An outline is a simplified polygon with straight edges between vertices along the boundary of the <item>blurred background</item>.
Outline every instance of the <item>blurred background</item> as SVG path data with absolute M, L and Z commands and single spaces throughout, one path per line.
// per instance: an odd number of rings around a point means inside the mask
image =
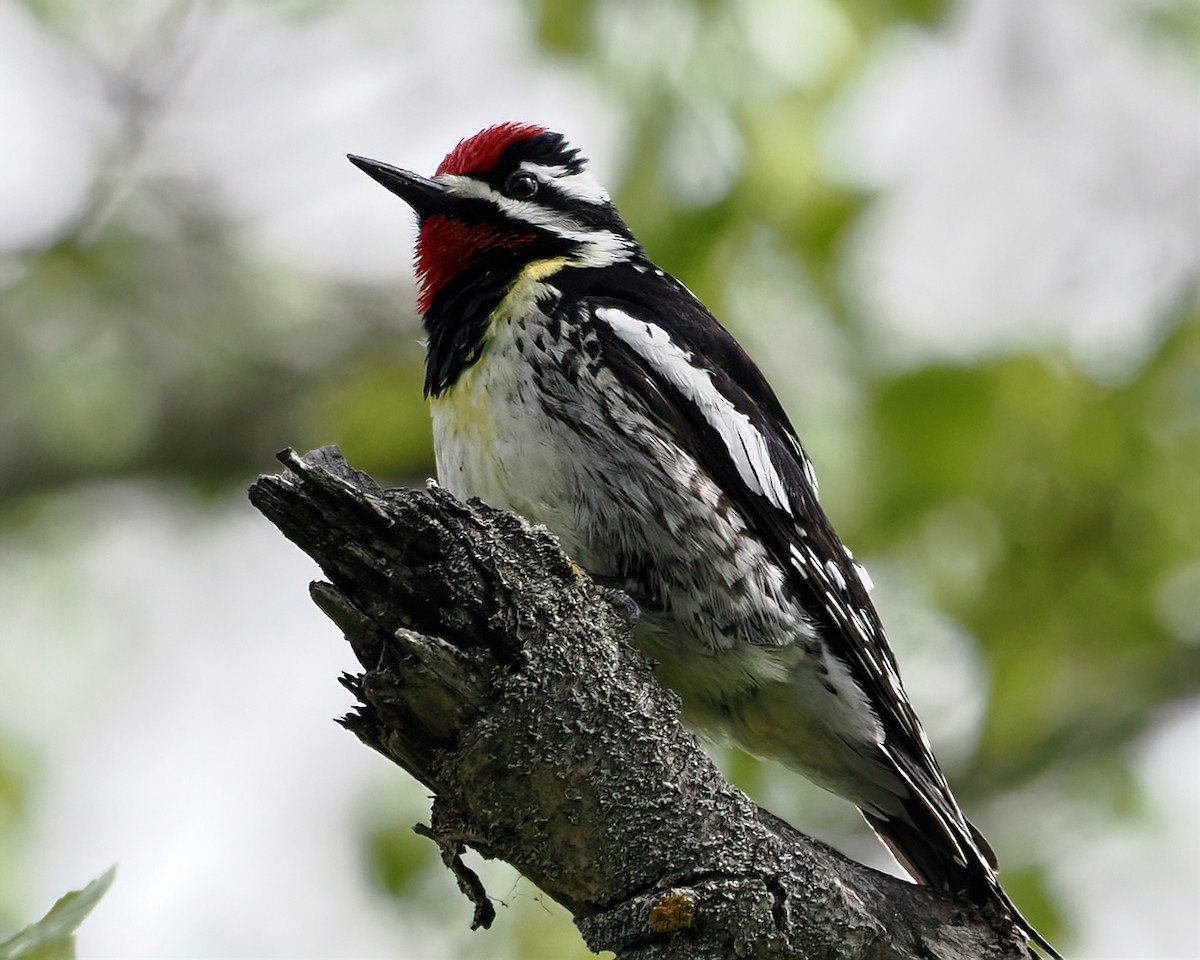
M 247 505 L 244 488 L 280 448 L 339 443 L 353 463 L 393 483 L 417 483 L 433 471 L 410 262 L 414 228 L 407 208 L 344 161 L 349 150 L 429 173 L 458 139 L 506 118 L 547 123 L 580 145 L 652 256 L 709 303 L 767 370 L 817 465 L 825 507 L 870 573 L 911 693 L 962 802 L 1001 855 L 1005 885 L 1033 922 L 1073 958 L 1200 956 L 1200 309 L 1200 8 L 1191 0 L 408 0 L 335 2 L 0 0 L 0 899 L 0 938 L 116 862 L 117 882 L 79 934 L 81 957 L 230 957 L 581 958 L 589 955 L 564 912 L 504 865 L 476 863 L 501 909 L 493 931 L 469 933 L 470 909 L 429 843 L 409 830 L 429 812 L 424 790 L 331 723 L 351 702 L 335 681 L 351 652 L 305 596 L 316 569 Z M 776 813 L 860 859 L 888 866 L 853 810 L 776 767 L 721 750 L 727 772 Z

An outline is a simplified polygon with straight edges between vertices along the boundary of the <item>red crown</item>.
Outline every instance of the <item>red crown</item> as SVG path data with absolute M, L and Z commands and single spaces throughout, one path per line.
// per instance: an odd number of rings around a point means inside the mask
M 546 133 L 547 129 L 538 125 L 513 122 L 506 122 L 489 127 L 470 137 L 463 139 L 443 160 L 437 169 L 435 176 L 443 173 L 460 174 L 486 171 L 494 166 L 503 152 L 514 143 Z

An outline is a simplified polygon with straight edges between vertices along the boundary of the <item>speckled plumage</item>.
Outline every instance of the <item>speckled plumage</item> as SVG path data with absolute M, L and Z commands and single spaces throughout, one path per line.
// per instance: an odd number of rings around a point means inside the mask
M 543 524 L 558 536 L 565 550 L 596 577 L 628 592 L 642 608 L 638 642 L 658 662 L 661 679 L 684 694 L 685 709 L 694 723 L 797 767 L 829 788 L 845 794 L 847 782 L 861 785 L 851 799 L 882 814 L 890 792 L 874 790 L 880 780 L 893 792 L 899 783 L 864 756 L 883 735 L 867 703 L 842 664 L 829 656 L 779 565 L 749 527 L 739 508 L 665 428 L 655 428 L 644 398 L 621 389 L 605 351 L 619 347 L 582 301 L 565 306 L 548 280 L 542 287 L 542 305 L 494 320 L 485 361 L 473 367 L 432 403 L 439 480 L 458 496 L 475 496 Z M 845 749 L 851 731 L 861 750 Z
M 545 525 L 592 575 L 627 592 L 642 609 L 637 642 L 658 664 L 658 677 L 680 693 L 690 722 L 783 762 L 856 804 L 916 879 L 1002 910 L 1051 953 L 1000 888 L 987 842 L 962 815 L 906 696 L 882 626 L 869 598 L 869 581 L 838 538 L 817 501 L 816 476 L 781 405 L 753 362 L 692 293 L 649 261 L 580 157 L 559 135 L 525 125 L 502 125 L 463 141 L 432 181 L 373 161 L 354 161 L 413 205 L 423 220 L 418 253 L 428 345 L 426 391 L 430 398 L 439 480 L 458 496 L 475 496 Z

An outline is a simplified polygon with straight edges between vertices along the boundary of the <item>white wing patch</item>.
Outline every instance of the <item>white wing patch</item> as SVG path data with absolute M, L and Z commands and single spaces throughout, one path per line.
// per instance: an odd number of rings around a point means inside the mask
M 843 550 L 847 558 L 852 564 L 861 583 L 865 590 L 870 594 L 874 589 L 874 584 L 867 570 L 861 563 L 857 562 L 850 548 L 843 545 Z
M 874 590 L 874 584 L 866 568 L 862 564 L 855 562 L 854 565 L 856 572 L 865 590 L 869 593 Z
M 771 460 L 766 440 L 746 415 L 740 412 L 715 386 L 708 371 L 693 365 L 690 353 L 677 345 L 662 328 L 634 317 L 615 307 L 600 307 L 595 314 L 612 328 L 617 337 L 634 349 L 651 367 L 678 389 L 701 411 L 705 419 L 721 438 L 741 478 L 752 491 L 765 497 L 777 507 L 790 513 L 791 509 L 786 489 Z
M 789 435 L 788 440 L 798 460 L 801 464 L 807 481 L 812 489 L 814 496 L 817 496 L 819 492 L 819 486 L 814 467 L 802 448 L 798 440 L 793 436 Z

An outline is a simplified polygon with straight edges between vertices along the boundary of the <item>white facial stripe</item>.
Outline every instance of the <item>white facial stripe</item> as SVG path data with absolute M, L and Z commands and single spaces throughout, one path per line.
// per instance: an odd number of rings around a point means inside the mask
M 745 414 L 741 413 L 714 385 L 709 372 L 691 364 L 691 355 L 672 341 L 665 330 L 612 307 L 603 307 L 596 310 L 598 317 L 610 325 L 617 337 L 634 349 L 647 363 L 700 409 L 707 422 L 718 433 L 741 478 L 752 491 L 765 497 L 778 508 L 790 512 L 789 499 L 782 480 L 772 464 L 766 440 Z
M 954 852 L 955 861 L 965 866 L 966 862 L 962 841 L 969 843 L 974 852 L 979 863 L 987 866 L 987 860 L 978 849 L 973 840 L 959 822 L 948 820 L 945 813 L 928 792 L 916 783 L 904 764 L 885 740 L 881 740 L 879 745 L 892 760 L 891 769 L 904 780 L 914 798 L 920 799 Z M 957 815 L 958 821 L 962 819 L 961 812 L 947 789 L 944 799 L 951 808 L 952 815 Z M 993 872 L 988 868 L 987 872 L 990 876 Z
M 494 205 L 513 219 L 526 222 L 551 232 L 565 239 L 584 244 L 584 250 L 575 257 L 573 262 L 585 266 L 601 266 L 629 258 L 631 254 L 631 241 L 609 230 L 587 229 L 564 213 L 546 208 L 534 202 L 507 197 L 476 178 L 464 175 L 444 173 L 434 178 L 446 186 L 457 196 L 481 199 Z
M 542 181 L 548 183 L 553 181 L 554 187 L 561 193 L 572 198 L 597 204 L 610 202 L 610 197 L 598 181 L 585 169 L 571 174 L 565 166 L 559 165 L 551 166 L 538 164 L 531 161 L 523 161 L 520 167 L 536 175 Z

